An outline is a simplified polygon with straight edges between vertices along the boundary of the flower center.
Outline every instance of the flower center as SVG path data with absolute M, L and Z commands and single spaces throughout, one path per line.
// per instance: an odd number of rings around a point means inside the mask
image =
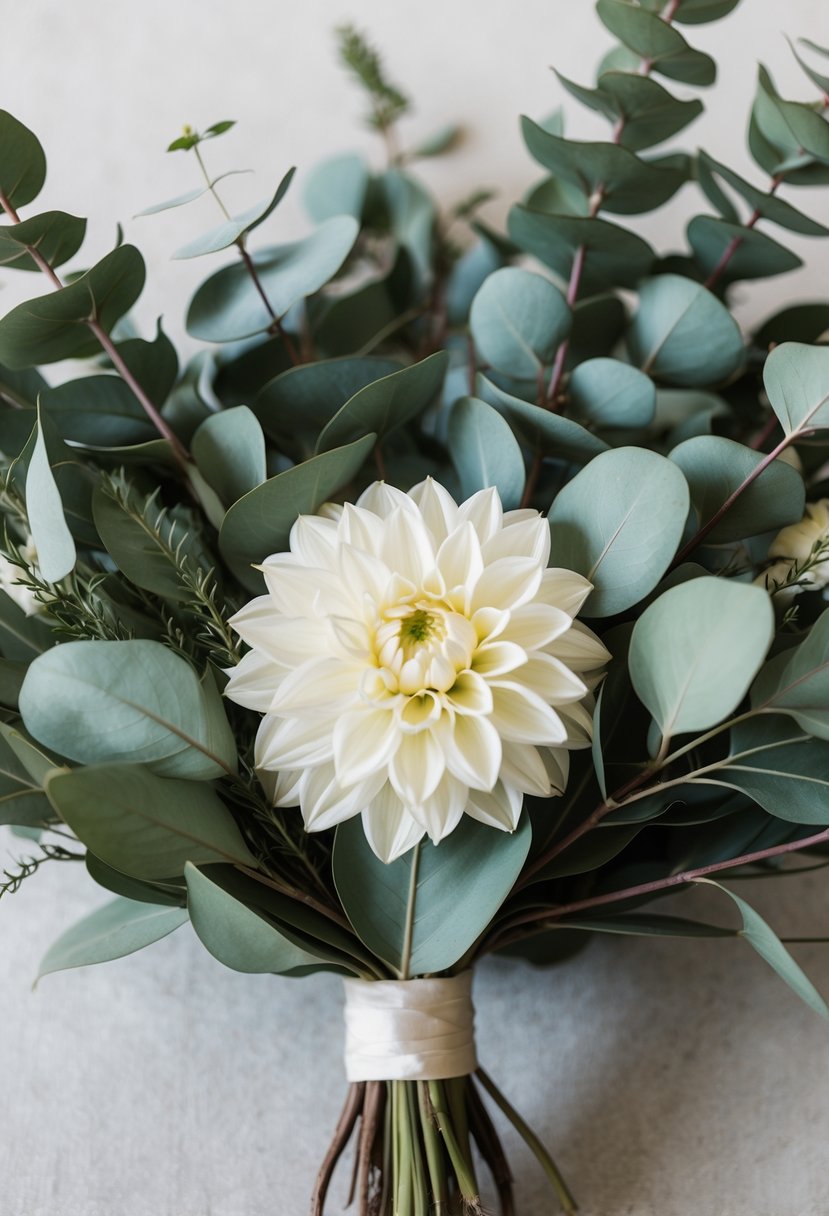
M 400 693 L 411 696 L 425 692 L 443 692 L 452 687 L 459 672 L 469 666 L 477 641 L 476 633 L 466 618 L 454 612 L 448 606 L 428 600 L 397 605 L 386 609 L 375 628 L 375 654 L 380 681 L 375 680 L 379 692 L 381 684 L 386 693 Z
M 399 644 L 402 649 L 406 659 L 412 658 L 420 647 L 432 641 L 440 641 L 445 634 L 445 627 L 439 615 L 419 607 L 400 621 Z

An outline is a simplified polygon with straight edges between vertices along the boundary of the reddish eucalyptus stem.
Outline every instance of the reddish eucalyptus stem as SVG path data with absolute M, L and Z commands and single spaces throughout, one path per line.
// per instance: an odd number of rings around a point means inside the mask
M 503 935 L 508 937 L 508 931 L 527 924 L 559 919 L 585 910 L 681 886 L 710 874 L 755 863 L 829 842 L 829 828 L 825 828 L 820 832 L 805 838 L 749 853 L 727 860 L 688 870 L 660 879 L 562 905 L 546 910 L 525 913 L 514 918 L 504 926 Z M 508 944 L 495 936 L 487 948 L 492 949 L 497 945 Z
M 736 235 L 726 247 L 718 262 L 705 281 L 704 286 L 710 290 L 715 286 L 725 271 L 737 250 L 744 243 L 744 238 Z M 752 230 L 762 215 L 761 208 L 756 208 L 744 225 L 745 230 Z M 782 180 L 779 176 L 774 176 L 771 180 L 768 192 L 769 196 L 774 195 Z
M 169 442 L 178 463 L 185 469 L 189 458 L 186 450 L 131 372 L 109 336 L 96 319 L 89 319 L 84 322 L 105 352 L 121 378 L 130 389 L 159 433 Z M 38 268 L 50 281 L 56 290 L 63 290 L 64 283 L 36 246 L 25 245 L 24 247 Z M 0 206 L 15 225 L 21 223 L 19 215 L 4 193 L 0 192 Z
M 794 440 L 798 435 L 793 434 L 784 436 L 780 443 L 768 454 L 763 459 L 730 495 L 712 517 L 697 532 L 676 555 L 669 569 L 672 570 L 679 566 L 710 533 L 744 492 Z
M 774 432 L 779 424 L 779 421 L 776 415 L 772 414 L 762 429 L 752 441 L 749 446 L 754 450 L 761 449 Z

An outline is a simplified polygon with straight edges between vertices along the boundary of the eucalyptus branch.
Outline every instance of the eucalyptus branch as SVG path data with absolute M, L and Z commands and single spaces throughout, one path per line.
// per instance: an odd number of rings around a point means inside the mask
M 127 385 L 160 435 L 169 442 L 177 463 L 186 471 L 189 455 L 181 442 L 164 419 L 123 360 L 111 338 L 102 327 L 96 318 L 92 317 L 83 322 L 92 333 L 122 379 Z M 63 290 L 64 284 L 53 268 L 43 256 L 37 246 L 29 244 L 22 246 L 56 290 Z M 15 225 L 21 222 L 19 215 L 4 193 L 0 190 L 0 205 L 5 213 Z
M 271 320 L 269 331 L 280 337 L 291 362 L 295 367 L 302 361 L 292 340 L 283 327 L 279 318 L 271 304 L 254 263 L 245 245 L 244 233 L 234 241 L 246 270 Z M 198 138 L 194 137 L 196 141 L 191 146 L 210 193 L 228 221 L 232 218 L 208 172 L 199 148 Z
M 531 924 L 542 929 L 546 922 L 551 922 L 550 927 L 558 927 L 561 918 L 593 908 L 656 893 L 687 884 L 710 874 L 757 863 L 775 857 L 829 843 L 829 827 L 814 835 L 741 855 L 737 857 L 683 871 L 663 878 L 546 909 L 527 912 L 519 915 L 504 924 L 484 947 L 484 952 L 497 949 L 521 938 L 510 935 L 510 931 Z

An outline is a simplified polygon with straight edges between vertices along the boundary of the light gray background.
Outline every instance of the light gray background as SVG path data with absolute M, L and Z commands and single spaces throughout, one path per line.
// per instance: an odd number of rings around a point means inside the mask
M 423 166 L 423 177 L 449 202 L 482 183 L 500 190 L 488 216 L 499 222 L 509 201 L 538 176 L 516 135 L 519 112 L 539 117 L 563 99 L 547 65 L 586 82 L 606 41 L 587 0 L 442 1 L 310 0 L 302 6 L 263 0 L 147 0 L 140 6 L 96 0 L 59 4 L 31 0 L 8 11 L 0 51 L 0 102 L 38 131 L 51 168 L 42 203 L 91 216 L 89 258 L 105 253 L 119 219 L 147 256 L 150 279 L 139 313 L 147 326 L 161 312 L 175 337 L 186 300 L 208 263 L 168 263 L 169 252 L 216 220 L 208 199 L 187 211 L 133 222 L 137 209 L 198 184 L 191 158 L 162 151 L 186 120 L 200 127 L 229 116 L 241 122 L 236 132 L 206 150 L 212 170 L 250 166 L 257 174 L 228 185 L 228 202 L 240 207 L 266 194 L 290 163 L 304 168 L 329 152 L 353 147 L 380 161 L 379 148 L 357 124 L 363 102 L 333 60 L 331 30 L 341 19 L 356 19 L 384 47 L 390 69 L 418 102 L 403 130 L 412 142 L 452 118 L 465 124 L 467 141 L 452 157 Z M 95 969 L 49 977 L 31 993 L 36 961 L 60 930 L 105 897 L 71 866 L 51 865 L 0 906 L 0 1216 L 294 1216 L 304 1213 L 315 1171 L 342 1100 L 339 984 L 329 977 L 301 983 L 227 973 L 204 953 L 187 927 L 142 955 Z M 741 942 L 652 942 L 608 937 L 562 968 L 547 973 L 500 962 L 481 967 L 476 987 L 482 1060 L 556 1152 L 589 1216 L 824 1216 L 829 1208 L 829 1034 Z M 824 0 L 746 0 L 726 22 L 687 30 L 693 44 L 717 52 L 723 80 L 708 96 L 710 111 L 686 136 L 760 182 L 741 148 L 757 57 L 765 60 L 783 89 L 807 96 L 780 30 L 829 42 Z M 782 934 L 829 933 L 825 876 L 820 873 L 775 884 L 741 885 Z M 740 291 L 739 314 L 748 323 L 793 298 L 826 295 L 827 248 L 785 235 L 809 262 L 798 274 Z M 681 247 L 683 220 L 697 208 L 690 188 L 666 210 L 637 224 L 662 249 Z M 516 1145 L 520 1216 L 544 1216 L 553 1209 L 531 1158 Z M 303 232 L 305 222 L 296 188 L 262 234 L 277 241 Z M 829 992 L 829 949 L 812 946 L 794 948 L 816 982 Z M 601 138 L 603 126 L 568 102 L 570 134 Z M 33 291 L 33 278 L 3 283 L 3 308 Z M 787 195 L 827 221 L 826 200 L 812 191 Z

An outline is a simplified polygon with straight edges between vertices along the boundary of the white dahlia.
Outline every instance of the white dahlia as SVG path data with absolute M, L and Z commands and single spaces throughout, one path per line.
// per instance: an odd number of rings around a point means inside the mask
M 300 516 L 291 532 L 289 552 L 269 556 L 261 567 L 268 590 L 237 613 L 230 623 L 251 649 L 231 672 L 226 692 L 235 702 L 265 714 L 257 736 L 255 761 L 278 806 L 300 806 L 308 831 L 323 830 L 360 813 L 371 848 L 387 862 L 406 852 L 426 834 L 436 843 L 453 830 L 464 814 L 509 832 L 517 826 L 525 793 L 544 796 L 563 792 L 568 772 L 567 749 L 589 745 L 591 732 L 590 691 L 609 655 L 597 636 L 573 619 L 592 587 L 585 578 L 564 569 L 546 569 L 550 550 L 549 523 L 533 509 L 504 512 L 495 489 L 481 491 L 459 506 L 442 486 L 429 478 L 407 494 L 377 481 L 352 505 L 326 505 L 317 516 Z

